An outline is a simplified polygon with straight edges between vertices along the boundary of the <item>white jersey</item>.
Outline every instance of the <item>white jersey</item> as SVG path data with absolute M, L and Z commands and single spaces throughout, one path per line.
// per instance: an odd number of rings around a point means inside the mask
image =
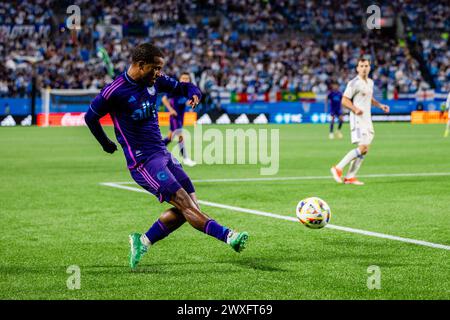
M 373 80 L 370 79 L 364 80 L 358 76 L 357 76 L 348 83 L 343 95 L 351 100 L 355 106 L 363 111 L 363 115 L 356 115 L 352 112 L 350 112 L 350 124 L 351 128 L 360 128 L 367 129 L 373 131 L 373 126 L 371 116 L 371 109 L 373 94 L 373 89 L 374 85 Z

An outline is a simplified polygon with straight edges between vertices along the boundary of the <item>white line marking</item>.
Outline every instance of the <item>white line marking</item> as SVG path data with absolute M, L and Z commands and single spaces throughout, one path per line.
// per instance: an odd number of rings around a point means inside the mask
M 255 178 L 234 178 L 226 179 L 228 178 L 220 179 L 222 178 L 214 179 L 209 179 L 191 180 L 195 183 L 220 182 L 242 182 L 265 181 L 276 181 L 299 180 L 311 180 L 328 179 L 332 180 L 332 175 L 328 176 L 305 176 L 283 177 L 277 177 Z M 374 174 L 360 175 L 357 177 L 364 178 L 372 178 L 395 177 L 423 177 L 446 176 L 450 176 L 450 172 L 443 172 L 441 173 L 409 173 L 387 174 Z M 129 181 L 125 182 L 112 182 L 118 184 L 135 184 L 135 182 Z
M 358 234 L 397 241 L 430 247 L 439 249 L 450 250 L 450 246 L 441 244 L 433 243 L 425 241 L 401 237 L 375 232 L 368 231 L 360 229 L 357 229 L 329 224 L 325 227 L 332 229 Z M 278 219 L 299 222 L 295 217 L 286 216 L 257 210 L 249 209 L 233 206 L 201 200 L 198 202 L 203 205 L 219 208 L 235 211 L 247 213 L 256 215 L 269 217 Z M 110 182 L 100 183 L 102 185 L 116 188 L 138 192 L 149 193 L 145 190 L 140 188 L 124 186 L 119 184 Z

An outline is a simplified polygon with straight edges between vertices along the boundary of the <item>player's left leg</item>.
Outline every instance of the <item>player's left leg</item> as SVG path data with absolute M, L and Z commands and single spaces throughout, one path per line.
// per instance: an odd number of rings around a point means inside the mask
M 237 232 L 225 227 L 223 227 L 201 210 L 195 193 L 195 189 L 190 179 L 181 166 L 174 158 L 171 158 L 167 167 L 181 186 L 182 191 L 178 190 L 173 195 L 169 202 L 179 209 L 184 215 L 186 219 L 194 228 L 229 244 L 235 251 L 239 252 L 244 249 L 248 236 L 248 232 Z
M 164 138 L 163 141 L 166 146 L 172 141 L 172 136 L 173 134 L 171 130 L 169 130 L 167 137 Z
M 360 181 L 356 178 L 356 175 L 361 166 L 363 161 L 369 150 L 369 144 L 361 144 L 357 147 L 360 151 L 360 155 L 353 160 L 348 171 L 344 180 L 344 184 L 364 185 L 364 183 Z
M 343 136 L 341 129 L 343 124 L 343 118 L 342 114 L 339 114 L 338 119 L 338 129 L 336 133 L 337 137 L 342 140 Z
M 237 232 L 220 224 L 199 209 L 187 192 L 181 187 L 172 197 L 170 202 L 182 212 L 185 218 L 191 225 L 191 226 L 200 231 L 230 245 L 236 252 L 240 252 L 245 249 L 248 238 L 248 232 Z
M 147 232 L 141 235 L 140 233 L 133 233 L 129 236 L 131 248 L 129 257 L 130 266 L 134 269 L 137 265 L 150 246 L 163 239 L 169 235 L 169 234 L 177 229 L 186 222 L 186 220 L 183 215 L 178 209 L 173 207 L 163 212 L 159 218 L 150 228 Z
M 142 235 L 141 241 L 148 246 L 154 244 L 158 241 L 161 240 L 177 229 L 186 222 L 186 220 L 181 212 L 177 208 L 173 207 L 163 212 L 159 218 L 146 233 Z
M 444 137 L 448 137 L 449 136 L 450 124 L 450 110 L 449 112 L 449 119 L 447 123 L 445 132 L 444 133 Z

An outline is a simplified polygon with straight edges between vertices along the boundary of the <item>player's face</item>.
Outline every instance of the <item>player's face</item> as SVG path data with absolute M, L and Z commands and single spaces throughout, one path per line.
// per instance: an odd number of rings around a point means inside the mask
M 190 81 L 190 76 L 187 74 L 182 74 L 179 79 L 180 82 L 189 83 Z
M 357 67 L 357 71 L 359 76 L 362 77 L 366 78 L 371 70 L 369 61 L 359 61 Z
M 141 76 L 141 80 L 147 84 L 148 86 L 152 86 L 155 82 L 157 78 L 161 75 L 161 71 L 164 65 L 164 61 L 165 60 L 160 57 L 156 57 L 154 63 L 148 64 L 144 64 L 140 65 Z

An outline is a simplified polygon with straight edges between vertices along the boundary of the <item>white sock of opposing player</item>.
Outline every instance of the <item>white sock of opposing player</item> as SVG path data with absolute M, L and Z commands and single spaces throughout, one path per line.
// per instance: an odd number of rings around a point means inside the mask
M 341 170 L 349 163 L 354 159 L 359 156 L 361 155 L 361 153 L 359 149 L 357 148 L 348 152 L 344 157 L 336 166 L 337 168 Z
M 362 156 L 358 156 L 356 159 L 355 158 L 351 164 L 346 176 L 347 179 L 353 178 L 357 175 L 356 174 L 361 166 L 362 163 L 364 159 L 364 156 L 360 155 Z

